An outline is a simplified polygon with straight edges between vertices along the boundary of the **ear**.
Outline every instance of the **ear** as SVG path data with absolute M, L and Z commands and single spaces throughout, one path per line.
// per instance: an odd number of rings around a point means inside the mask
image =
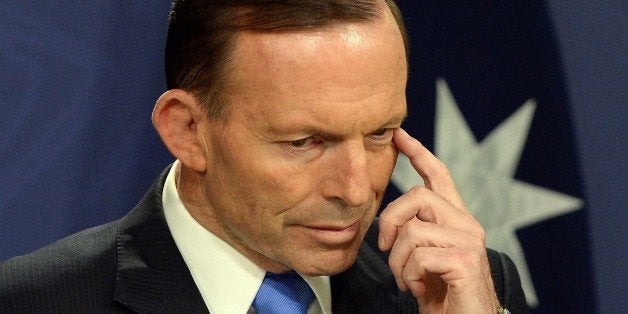
M 171 153 L 185 166 L 199 172 L 205 172 L 206 168 L 206 162 L 202 142 L 203 138 L 200 133 L 204 118 L 204 113 L 196 99 L 191 93 L 178 89 L 174 89 L 164 92 L 157 101 L 152 114 L 152 122 L 162 140 Z

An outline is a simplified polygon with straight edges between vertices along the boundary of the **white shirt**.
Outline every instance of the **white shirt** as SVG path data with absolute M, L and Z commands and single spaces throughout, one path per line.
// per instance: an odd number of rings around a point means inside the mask
M 209 311 L 214 314 L 243 314 L 248 313 L 265 275 L 265 270 L 256 265 L 228 244 L 200 225 L 189 213 L 179 197 L 176 187 L 176 174 L 180 164 L 178 159 L 173 165 L 165 181 L 162 196 L 162 201 L 166 222 L 178 248 L 200 292 Z M 331 289 L 329 276 L 310 277 L 301 275 L 316 295 L 308 310 L 308 314 L 326 314 L 331 313 Z

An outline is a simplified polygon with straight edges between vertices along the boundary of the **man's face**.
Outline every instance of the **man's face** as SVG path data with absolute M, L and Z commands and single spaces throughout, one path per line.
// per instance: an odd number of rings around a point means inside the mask
M 203 184 L 204 193 L 203 208 L 200 213 L 205 226 L 263 268 L 276 272 L 292 269 L 310 275 L 327 275 L 337 273 L 347 268 L 353 263 L 364 236 L 379 207 L 396 160 L 396 150 L 392 142 L 392 129 L 399 127 L 406 114 L 405 90 L 407 68 L 402 38 L 390 13 L 386 19 L 375 23 L 353 24 L 309 32 L 263 33 L 245 33 L 238 35 L 232 57 L 233 71 L 229 74 L 225 97 L 230 104 L 229 116 L 223 120 L 207 121 L 201 126 L 208 169 Z

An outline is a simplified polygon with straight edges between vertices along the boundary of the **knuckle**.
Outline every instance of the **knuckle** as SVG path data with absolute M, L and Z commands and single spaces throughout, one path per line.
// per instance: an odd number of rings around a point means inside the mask
M 477 233 L 472 233 L 470 237 L 468 233 L 467 234 L 466 238 L 467 238 L 466 242 L 465 247 L 475 252 L 481 252 L 485 251 L 486 247 L 485 241 L 484 237 L 478 236 Z
M 470 269 L 475 269 L 482 265 L 482 256 L 477 250 L 469 249 L 458 249 L 455 254 L 457 258 L 465 268 Z
M 421 185 L 417 185 L 410 189 L 409 193 L 414 197 L 420 198 L 428 193 L 429 193 L 429 189 L 426 187 Z
M 434 247 L 438 246 L 436 240 L 439 226 L 416 219 L 407 223 L 406 227 L 407 227 L 406 233 L 405 235 L 410 242 L 417 248 L 422 247 Z
M 473 249 L 478 252 L 483 252 L 486 250 L 486 246 L 484 240 L 478 238 L 474 243 Z
M 486 233 L 484 229 L 480 226 L 479 227 L 476 231 L 476 233 L 480 239 L 484 242 L 486 238 Z
M 412 265 L 412 269 L 415 276 L 420 277 L 423 275 L 428 267 L 429 261 L 428 263 L 429 258 L 428 253 L 424 250 L 419 249 L 415 249 L 410 256 L 408 261 L 408 265 Z
M 406 263 L 403 260 L 390 256 L 388 260 L 388 264 L 391 269 L 392 273 L 397 275 L 397 274 L 401 273 L 402 270 Z
M 411 235 L 410 233 L 412 231 L 408 229 L 411 229 L 407 227 L 407 223 L 406 225 L 402 226 L 399 231 L 399 237 L 400 239 L 404 239 L 412 236 Z
M 408 228 L 410 228 L 414 230 L 418 230 L 422 228 L 426 228 L 426 226 L 425 226 L 427 223 L 418 219 L 413 219 L 407 222 Z
M 389 210 L 383 210 L 379 215 L 378 222 L 380 230 L 384 232 L 389 232 L 394 229 L 396 229 L 395 219 L 396 219 L 394 212 Z
M 388 260 L 388 264 L 392 272 L 395 273 L 397 269 L 401 266 L 396 259 L 390 258 Z
M 440 186 L 450 190 L 455 188 L 449 169 L 446 165 L 441 162 L 439 162 L 432 176 L 431 177 L 430 182 L 434 185 Z
M 420 221 L 415 220 L 411 220 L 405 223 L 401 231 L 402 232 L 404 237 L 411 239 L 415 239 L 416 237 L 420 235 L 419 228 L 420 230 Z
M 449 169 L 446 164 L 439 160 L 436 164 L 436 167 L 435 167 L 437 171 L 440 175 L 448 175 L 450 174 Z
M 422 267 L 425 262 L 425 258 L 423 257 L 423 253 L 422 251 L 417 249 L 413 251 L 410 258 L 415 265 L 419 266 L 419 268 L 423 268 Z
M 386 210 L 390 207 L 387 206 L 379 215 L 379 222 L 380 228 L 382 227 L 386 227 L 386 226 L 391 218 L 391 214 L 390 211 Z
M 483 227 L 477 222 L 475 222 L 469 229 L 469 231 L 483 242 L 485 241 L 486 237 L 486 233 Z
M 432 168 L 427 175 L 433 178 L 438 178 L 447 177 L 451 174 L 450 173 L 449 169 L 442 161 L 439 160 L 435 161 Z

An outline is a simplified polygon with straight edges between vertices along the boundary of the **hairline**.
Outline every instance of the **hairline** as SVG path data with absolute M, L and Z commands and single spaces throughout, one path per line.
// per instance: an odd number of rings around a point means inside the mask
M 233 57 L 239 37 L 243 34 L 249 33 L 254 34 L 278 34 L 283 33 L 290 34 L 323 32 L 336 28 L 353 24 L 364 25 L 379 23 L 383 22 L 388 9 L 394 19 L 397 31 L 399 31 L 403 41 L 406 62 L 408 65 L 409 45 L 408 38 L 403 20 L 400 12 L 394 1 L 385 0 L 383 5 L 378 6 L 376 13 L 373 17 L 368 17 L 361 20 L 333 20 L 321 25 L 287 27 L 280 29 L 249 29 L 227 30 L 225 34 L 226 43 L 224 47 L 223 62 L 216 71 L 219 78 L 212 87 L 179 87 L 182 89 L 191 92 L 197 100 L 207 118 L 211 120 L 220 120 L 224 122 L 228 120 L 231 110 L 231 104 L 228 102 L 227 95 L 224 91 L 230 84 L 230 75 L 237 65 Z M 396 7 L 391 7 L 390 2 Z

